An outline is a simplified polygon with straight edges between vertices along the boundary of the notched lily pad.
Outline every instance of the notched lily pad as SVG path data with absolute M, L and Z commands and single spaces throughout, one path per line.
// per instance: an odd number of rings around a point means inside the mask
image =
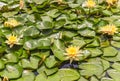
M 0 72 L 0 75 L 3 77 L 8 77 L 10 79 L 14 79 L 20 77 L 22 75 L 22 71 L 23 71 L 22 67 L 16 64 L 17 65 L 12 65 L 8 64 L 7 66 L 6 64 L 6 68 Z
M 95 37 L 95 31 L 92 30 L 87 28 L 87 29 L 82 30 L 78 31 L 79 34 L 85 37 Z
M 103 48 L 103 56 L 114 56 L 119 52 L 113 47 L 105 47 L 107 48 Z
M 23 59 L 21 60 L 21 64 L 23 68 L 33 69 L 37 69 L 38 67 L 38 63 L 40 59 L 37 57 L 30 57 L 29 61 L 28 59 Z

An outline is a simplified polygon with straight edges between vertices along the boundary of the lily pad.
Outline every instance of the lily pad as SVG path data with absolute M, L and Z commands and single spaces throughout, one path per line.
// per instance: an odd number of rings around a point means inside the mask
M 116 81 L 119 81 L 120 80 L 120 76 L 119 78 L 120 75 L 120 72 L 116 71 L 118 70 L 111 69 L 107 71 L 110 77 Z
M 22 75 L 22 71 L 23 71 L 22 67 L 16 64 L 17 65 L 11 65 L 10 64 L 6 65 L 6 68 L 2 71 L 0 73 L 1 76 L 4 77 L 8 77 L 9 79 L 13 79 L 18 78 Z
M 89 62 L 80 64 L 79 67 L 79 68 L 83 70 L 80 70 L 81 75 L 84 76 L 90 77 L 90 76 L 94 75 L 98 76 L 102 75 L 103 71 L 103 68 L 101 64 L 99 63 L 101 62 L 95 62 L 95 60 L 96 59 L 91 60 L 94 61 L 94 62 Z
M 120 42 L 115 41 L 111 41 L 111 45 L 115 47 L 120 48 Z
M 119 52 L 113 47 L 105 47 L 107 48 L 103 48 L 103 56 L 114 56 Z
M 94 37 L 95 36 L 95 32 L 94 31 L 89 29 L 85 29 L 85 30 L 78 31 L 79 34 L 85 37 Z
M 87 51 L 88 49 L 91 53 L 91 57 L 94 57 L 99 56 L 103 53 L 102 52 L 100 49 L 96 48 L 88 48 Z
M 36 69 L 38 68 L 38 63 L 40 59 L 36 57 L 30 57 L 29 61 L 28 59 L 23 59 L 21 60 L 21 64 L 23 68 Z
M 22 77 L 16 80 L 10 80 L 13 81 L 29 81 L 27 80 L 31 81 L 34 81 L 35 76 L 33 72 L 26 70 L 24 70 L 22 74 Z
M 45 61 L 46 66 L 49 68 L 50 68 L 54 67 L 57 63 L 57 61 L 54 56 L 49 56 L 51 57 L 48 57 Z
M 80 74 L 76 71 L 72 69 L 60 69 L 57 73 L 53 75 L 48 77 L 48 80 L 51 81 L 54 79 L 54 80 L 63 81 L 71 81 L 76 80 L 80 78 Z
M 5 66 L 3 61 L 1 59 L 0 61 L 0 70 L 4 68 Z

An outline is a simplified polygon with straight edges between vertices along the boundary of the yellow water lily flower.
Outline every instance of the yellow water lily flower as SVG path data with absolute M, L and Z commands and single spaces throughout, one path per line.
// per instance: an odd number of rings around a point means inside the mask
M 58 4 L 61 4 L 63 1 L 64 0 L 57 0 Z
M 79 56 L 83 56 L 81 55 L 82 51 L 78 49 L 80 49 L 80 47 L 76 46 L 70 46 L 64 50 L 67 52 L 63 54 L 65 55 L 67 60 L 69 59 L 71 64 L 73 60 L 78 61 L 79 61 Z
M 19 5 L 20 5 L 20 9 L 23 9 L 24 5 L 24 0 L 20 0 Z
M 14 19 L 10 19 L 12 20 L 5 21 L 4 24 L 5 27 L 9 27 L 12 28 L 17 26 L 21 24 L 16 20 Z
M 116 0 L 106 0 L 106 1 L 108 5 L 112 5 L 118 1 Z
M 8 77 L 3 77 L 3 80 L 1 81 L 9 81 Z
M 111 24 L 108 25 L 104 26 L 100 29 L 100 31 L 101 33 L 110 35 L 114 35 L 114 33 L 117 33 L 117 27 L 115 25 Z
M 6 42 L 9 46 L 10 44 L 10 48 L 14 46 L 13 45 L 18 43 L 18 39 L 17 36 L 12 35 L 7 38 L 8 40 Z
M 86 5 L 88 8 L 92 8 L 95 7 L 96 4 L 95 1 L 91 0 L 87 0 Z

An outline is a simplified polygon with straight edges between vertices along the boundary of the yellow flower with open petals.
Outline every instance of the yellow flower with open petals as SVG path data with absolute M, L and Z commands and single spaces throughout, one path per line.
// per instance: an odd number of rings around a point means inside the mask
M 106 0 L 106 1 L 108 5 L 112 5 L 118 1 L 116 0 Z
M 87 0 L 86 5 L 88 8 L 92 8 L 95 7 L 96 3 L 92 0 Z
M 5 27 L 9 27 L 12 28 L 17 26 L 21 24 L 16 20 L 14 19 L 10 19 L 12 20 L 5 21 L 4 24 Z
M 64 0 L 57 0 L 58 4 L 61 4 L 63 1 Z
M 3 80 L 1 81 L 9 81 L 8 77 L 3 77 Z
M 64 50 L 66 50 L 66 53 L 63 54 L 68 57 L 66 57 L 67 61 L 69 58 L 70 62 L 71 64 L 73 60 L 78 61 L 79 60 L 79 56 L 83 56 L 80 54 L 82 53 L 81 50 L 78 49 L 81 47 L 75 46 L 70 46 Z
M 18 43 L 18 38 L 16 36 L 12 35 L 7 38 L 8 40 L 6 42 L 9 46 L 10 44 L 10 48 L 14 46 L 13 45 Z
M 101 33 L 110 35 L 114 35 L 114 33 L 117 33 L 117 27 L 115 25 L 111 24 L 107 25 L 101 28 L 100 31 Z

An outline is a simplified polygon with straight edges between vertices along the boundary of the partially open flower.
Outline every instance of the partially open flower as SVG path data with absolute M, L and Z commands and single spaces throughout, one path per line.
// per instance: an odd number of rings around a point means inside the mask
M 112 5 L 118 1 L 116 0 L 106 0 L 106 1 L 108 5 Z
M 79 56 L 83 56 L 81 55 L 82 51 L 78 49 L 81 47 L 75 46 L 70 46 L 64 50 L 66 50 L 66 53 L 63 54 L 65 55 L 67 60 L 69 59 L 70 61 L 71 64 L 73 60 L 78 61 L 79 61 Z
M 13 45 L 18 43 L 18 38 L 16 36 L 12 35 L 7 38 L 8 40 L 6 42 L 9 46 L 10 44 L 10 48 L 14 46 Z
M 116 32 L 117 34 L 117 27 L 115 25 L 109 24 L 110 25 L 103 26 L 100 30 L 101 33 L 103 34 L 114 35 Z
M 87 0 L 86 5 L 88 8 L 92 8 L 95 7 L 96 3 L 92 0 Z
M 12 20 L 9 20 L 5 22 L 4 21 L 4 26 L 7 27 L 8 27 L 12 28 L 17 26 L 21 24 L 20 23 L 14 19 L 10 19 Z
M 24 5 L 24 0 L 20 0 L 19 5 L 20 5 L 20 9 L 23 9 Z
M 9 81 L 8 77 L 3 77 L 3 80 L 1 81 Z
M 61 4 L 62 2 L 62 0 L 57 0 L 58 4 Z

